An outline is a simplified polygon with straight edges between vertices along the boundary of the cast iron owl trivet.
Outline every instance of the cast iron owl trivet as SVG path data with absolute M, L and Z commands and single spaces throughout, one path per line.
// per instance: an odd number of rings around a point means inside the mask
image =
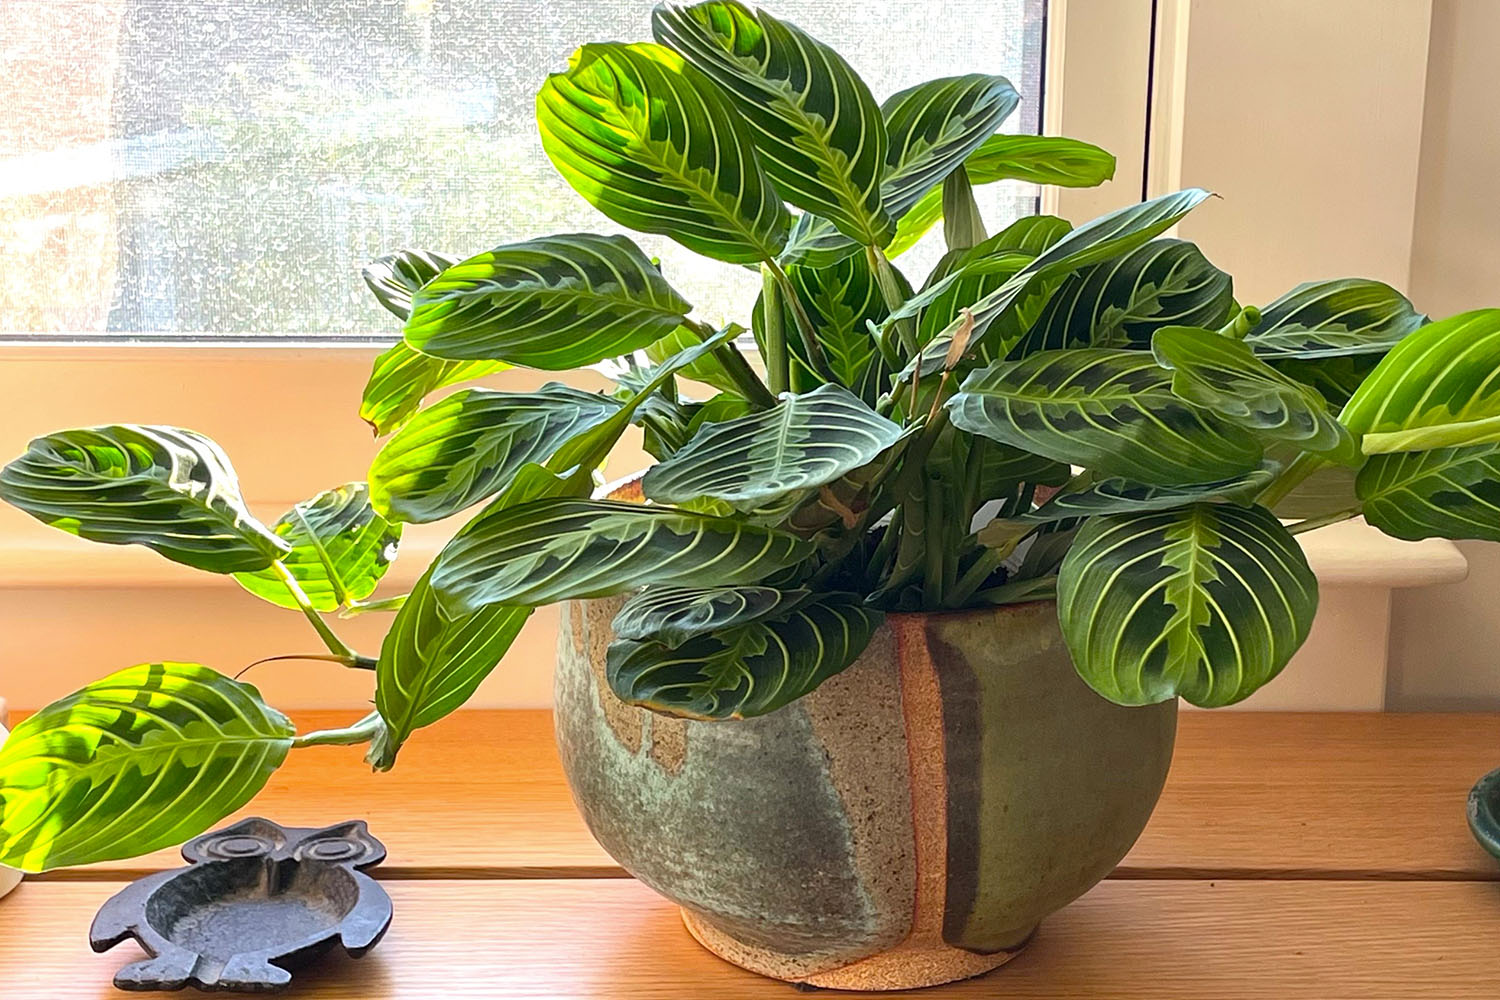
M 92 948 L 100 953 L 133 936 L 151 957 L 123 967 L 113 980 L 123 990 L 175 990 L 191 985 L 203 990 L 269 992 L 285 988 L 292 979 L 287 969 L 318 956 L 338 941 L 352 956 L 360 956 L 376 944 L 391 922 L 392 906 L 388 895 L 374 880 L 360 872 L 383 861 L 386 851 L 359 820 L 319 829 L 287 828 L 253 817 L 190 841 L 181 851 L 190 866 L 143 877 L 107 901 L 96 916 L 90 934 Z

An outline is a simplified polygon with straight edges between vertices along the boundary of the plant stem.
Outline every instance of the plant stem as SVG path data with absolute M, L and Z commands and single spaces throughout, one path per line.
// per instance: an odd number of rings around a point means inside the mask
M 282 561 L 278 560 L 271 565 L 325 645 L 334 655 L 353 661 L 360 658 L 332 630 L 313 606 L 298 582 Z
M 379 730 L 383 722 L 378 712 L 372 712 L 350 727 L 316 731 L 294 737 L 291 746 L 298 748 L 317 746 L 339 746 L 360 744 L 369 742 Z
M 1287 531 L 1291 534 L 1296 535 L 1358 516 L 1361 512 L 1361 506 L 1355 506 L 1327 514 L 1305 519 L 1287 527 Z
M 775 397 L 789 390 L 789 359 L 781 297 L 781 290 L 769 268 L 763 265 L 762 270 L 763 283 L 762 302 L 763 309 L 765 362 L 769 392 Z
M 830 382 L 838 382 L 827 362 L 814 325 L 788 275 L 774 259 L 768 257 L 764 263 L 781 289 L 797 324 L 809 364 L 820 377 Z
M 1003 562 L 1004 554 L 997 549 L 985 548 L 980 553 L 976 560 L 960 578 L 948 594 L 945 606 L 951 608 L 962 607 Z
M 758 408 L 767 409 L 775 405 L 778 398 L 770 392 L 738 350 L 732 343 L 726 343 L 713 352 L 735 385 L 740 388 L 742 395 Z
M 1261 312 L 1256 306 L 1245 306 L 1236 313 L 1228 323 L 1217 331 L 1220 335 L 1242 341 L 1254 327 L 1260 323 L 1262 316 Z
M 901 307 L 905 302 L 894 268 L 881 250 L 873 246 L 866 246 L 867 263 L 875 277 L 877 285 L 888 309 L 893 312 Z M 907 357 L 915 355 L 918 349 L 915 338 L 914 321 L 908 318 L 897 322 L 894 327 Z
M 1279 475 L 1255 500 L 1258 504 L 1274 510 L 1274 506 L 1282 500 L 1321 466 L 1328 464 L 1326 460 L 1310 453 L 1302 453 L 1287 466 Z

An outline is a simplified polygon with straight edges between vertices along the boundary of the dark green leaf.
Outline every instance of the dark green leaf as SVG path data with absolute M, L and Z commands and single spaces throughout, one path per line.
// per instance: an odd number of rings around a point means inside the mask
M 1083 525 L 1060 569 L 1057 587 L 1061 628 L 1079 675 L 1103 697 L 1122 705 L 1150 704 L 1178 696 L 1205 708 L 1237 703 L 1276 676 L 1306 638 L 1317 607 L 1317 581 L 1295 540 L 1265 508 L 1201 503 L 1162 512 L 1123 514 L 1092 518 Z
M 812 598 L 811 591 L 804 589 L 780 590 L 767 586 L 697 588 L 649 587 L 627 599 L 611 625 L 617 639 L 650 640 L 675 649 L 695 636 L 714 633 L 771 617 L 783 617 Z
M 820 487 L 875 459 L 901 436 L 901 427 L 880 415 L 843 388 L 830 384 L 801 395 L 785 394 L 774 408 L 704 428 L 670 459 L 649 469 L 642 483 L 646 495 L 657 502 L 678 503 L 705 496 L 720 499 L 742 509 L 755 509 L 787 494 Z
M 1121 476 L 1152 485 L 1210 482 L 1237 476 L 1258 467 L 1263 449 L 1248 432 L 1176 396 L 1171 389 L 1172 374 L 1157 365 L 1149 353 L 1138 351 L 1091 348 L 1040 352 L 1019 361 L 998 362 L 969 376 L 947 406 L 955 427 L 1058 461 L 1088 468 L 1104 476 Z
M 573 369 L 642 349 L 677 328 L 691 307 L 665 280 L 654 265 L 628 237 L 574 234 L 552 236 L 504 246 L 464 261 L 444 271 L 415 294 L 413 310 L 405 328 L 405 341 L 424 353 L 452 360 L 495 360 L 549 370 Z
M 620 413 L 622 402 L 551 382 L 533 393 L 515 393 L 476 389 L 457 392 L 424 409 L 386 443 L 374 459 L 370 471 L 372 497 L 376 507 L 398 521 L 420 523 L 439 520 L 490 497 L 508 485 L 520 466 L 548 461 L 562 445 Z
M 1342 409 L 1362 382 L 1375 369 L 1382 355 L 1366 354 L 1307 359 L 1295 358 L 1270 359 L 1271 366 L 1289 377 L 1316 390 L 1334 411 Z
M 1356 490 L 1366 522 L 1395 538 L 1414 540 L 1434 537 L 1500 541 L 1500 443 L 1493 443 L 1371 456 L 1357 474 Z
M 1157 362 L 1173 370 L 1171 386 L 1175 394 L 1267 439 L 1290 442 L 1299 448 L 1347 464 L 1358 464 L 1358 445 L 1315 391 L 1283 375 L 1258 358 L 1245 343 L 1208 330 L 1188 327 L 1165 327 L 1153 334 L 1152 349 Z
M 652 584 L 689 586 L 754 584 L 812 554 L 811 544 L 788 534 L 738 521 L 667 508 L 607 501 L 543 500 L 512 507 L 486 511 L 445 547 L 434 564 L 432 583 L 449 614 L 467 613 L 489 604 L 539 605 L 567 599 L 609 596 Z
M 667 2 L 654 9 L 652 21 L 655 39 L 675 50 L 718 85 L 749 127 L 761 164 L 786 201 L 832 221 L 843 233 L 863 244 L 884 246 L 894 232 L 891 217 L 882 206 L 880 186 L 889 142 L 880 110 L 866 85 L 839 54 L 790 23 L 732 0 L 713 0 L 688 6 Z
M 26 453 L 0 471 L 0 498 L 45 522 L 80 537 L 110 544 L 141 544 L 174 561 L 213 573 L 263 570 L 288 550 L 288 545 L 250 515 L 240 494 L 237 478 L 225 453 L 209 438 L 185 429 L 148 425 L 115 425 L 62 431 L 32 440 Z
M 281 560 L 316 610 L 331 612 L 352 601 L 363 600 L 373 592 L 396 555 L 403 526 L 388 521 L 374 510 L 366 482 L 353 482 L 323 492 L 294 506 L 271 527 L 292 548 Z M 233 574 L 236 581 L 249 592 L 283 608 L 295 610 L 300 606 L 278 574 L 267 569 Z
M 1273 473 L 1266 469 L 1257 469 L 1241 476 L 1213 483 L 1181 486 L 1149 486 L 1121 478 L 1106 479 L 1075 491 L 1058 494 L 1036 510 L 1022 516 L 1021 521 L 1043 522 L 1105 514 L 1138 513 L 1173 509 L 1197 502 L 1221 501 L 1247 505 L 1274 479 Z
M 1157 239 L 1119 257 L 1090 266 L 1066 278 L 1052 294 L 1040 316 L 1010 353 L 1015 359 L 1040 350 L 1087 346 L 1148 348 L 1155 330 L 1171 325 L 1217 328 L 1227 320 L 1232 306 L 1232 278 L 1209 263 L 1195 245 L 1179 240 Z
M 865 606 L 856 595 L 828 593 L 781 616 L 692 637 L 674 649 L 658 642 L 618 639 L 608 647 L 606 676 L 614 693 L 624 701 L 667 714 L 700 719 L 740 719 L 766 714 L 804 695 L 857 660 L 883 618 L 880 612 Z
M 1302 284 L 1262 310 L 1262 319 L 1245 339 L 1255 352 L 1265 358 L 1322 358 L 1345 355 L 1383 354 L 1410 333 L 1428 321 L 1426 316 L 1415 311 L 1409 300 L 1388 285 L 1370 279 L 1341 279 Z
M 742 390 L 729 373 L 718 356 L 714 354 L 707 354 L 680 369 L 679 374 L 683 377 L 735 395 L 743 395 Z M 644 350 L 649 360 L 656 363 L 665 362 L 681 352 L 702 343 L 704 338 L 698 331 L 686 326 L 681 326 L 659 340 L 647 346 Z M 732 323 L 730 342 L 744 330 Z
M 573 53 L 568 72 L 550 75 L 537 98 L 537 116 L 543 147 L 561 174 L 588 201 L 617 223 L 638 231 L 665 234 L 698 253 L 732 263 L 750 263 L 775 257 L 784 244 L 790 220 L 780 197 L 762 171 L 745 124 L 710 81 L 670 50 L 656 44 L 588 44 Z
M 149 663 L 121 670 L 48 706 L 21 722 L 0 749 L 0 862 L 30 872 L 136 856 L 192 838 L 247 802 L 284 760 L 295 732 L 288 718 L 263 703 L 257 690 L 194 663 Z

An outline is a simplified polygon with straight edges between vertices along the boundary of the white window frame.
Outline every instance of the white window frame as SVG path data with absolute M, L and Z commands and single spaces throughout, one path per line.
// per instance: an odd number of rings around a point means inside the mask
M 357 416 L 361 390 L 379 347 L 366 343 L 268 344 L 88 344 L 38 341 L 0 344 L 0 461 L 22 453 L 29 438 L 60 428 L 115 422 L 159 422 L 191 427 L 216 439 L 234 460 L 247 499 L 258 514 L 272 519 L 298 500 L 337 483 L 362 478 L 378 445 Z M 1118 159 L 1115 179 L 1097 190 L 1044 191 L 1042 211 L 1080 220 L 1140 200 L 1146 168 L 1150 72 L 1155 0 L 1049 0 L 1043 76 L 1043 132 L 1085 139 L 1109 149 Z M 165 585 L 189 586 L 217 579 L 172 564 L 136 547 L 100 548 L 45 527 L 6 505 L 0 505 L 0 587 Z M 409 533 L 392 584 L 419 572 L 449 529 L 441 525 Z M 516 370 L 485 380 L 497 388 L 526 389 L 558 377 L 557 373 Z M 647 461 L 644 454 L 624 449 L 607 472 L 627 473 Z M 586 384 L 587 374 L 567 377 Z

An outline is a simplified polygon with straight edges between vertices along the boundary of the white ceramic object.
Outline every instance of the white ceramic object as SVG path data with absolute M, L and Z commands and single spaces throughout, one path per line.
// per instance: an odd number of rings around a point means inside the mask
M 4 896 L 15 888 L 21 880 L 22 872 L 0 865 L 0 897 Z M 0 744 L 3 744 L 8 734 L 6 727 L 6 708 L 4 699 L 0 699 Z

